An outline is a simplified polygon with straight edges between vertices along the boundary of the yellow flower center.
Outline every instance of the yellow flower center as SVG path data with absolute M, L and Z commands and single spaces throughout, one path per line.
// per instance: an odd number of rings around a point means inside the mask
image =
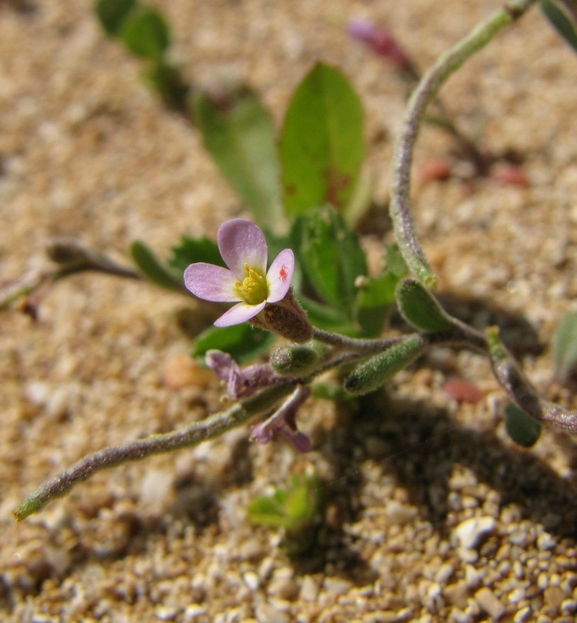
M 239 280 L 235 281 L 235 288 L 241 299 L 250 305 L 258 305 L 267 299 L 268 295 L 268 284 L 264 272 L 245 263 L 244 267 L 246 275 L 242 282 Z

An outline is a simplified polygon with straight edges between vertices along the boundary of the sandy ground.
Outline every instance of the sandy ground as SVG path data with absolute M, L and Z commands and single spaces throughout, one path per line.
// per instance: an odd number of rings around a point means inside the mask
M 39 514 L 17 525 L 10 512 L 28 491 L 91 451 L 183 425 L 219 407 L 218 382 L 184 363 L 191 342 L 176 327 L 175 314 L 187 301 L 141 284 L 86 274 L 60 284 L 45 298 L 37 324 L 15 310 L 0 317 L 0 614 L 1 620 L 28 622 L 148 621 L 371 622 L 573 621 L 577 612 L 577 440 L 546 431 L 534 449 L 520 450 L 506 436 L 501 418 L 504 398 L 482 357 L 441 351 L 396 378 L 381 398 L 348 410 L 310 402 L 301 415 L 303 429 L 313 436 L 315 451 L 302 457 L 281 443 L 255 447 L 241 428 L 219 441 L 100 474 Z M 197 133 L 179 116 L 166 111 L 138 80 L 140 64 L 102 34 L 86 0 L 5 1 L 0 3 L 0 256 L 2 280 L 45 265 L 44 244 L 54 235 L 68 235 L 123 259 L 132 240 L 144 239 L 163 256 L 182 233 L 214 235 L 222 219 L 245 213 L 203 150 Z M 500 184 L 493 179 L 435 183 L 415 189 L 415 217 L 426 248 L 457 313 L 480 324 L 499 322 L 536 385 L 546 393 L 553 368 L 548 346 L 557 321 L 574 306 L 577 233 L 577 59 L 534 10 L 469 63 L 443 90 L 444 99 L 460 124 L 481 129 L 485 145 L 496 152 L 512 148 L 522 155 L 530 188 Z M 205 84 L 231 74 L 247 78 L 281 121 L 291 90 L 318 58 L 340 66 L 352 79 L 366 107 L 371 170 L 379 199 L 386 198 L 392 137 L 403 115 L 404 87 L 394 70 L 345 37 L 344 24 L 349 17 L 368 17 L 393 26 L 422 69 L 500 2 L 484 0 L 385 2 L 226 0 L 164 0 L 161 4 L 174 26 L 175 56 L 185 62 L 188 77 Z M 301 560 L 291 560 L 280 546 L 280 532 L 248 523 L 245 506 L 272 484 L 286 484 L 290 472 L 314 469 L 320 475 L 328 509 L 316 548 Z M 459 406 L 442 388 L 452 374 L 474 381 L 486 394 L 480 403 Z M 426 129 L 418 142 L 417 165 L 447 153 L 451 142 L 436 130 Z M 185 386 L 176 388 L 172 376 L 185 369 Z M 364 240 L 371 249 L 382 243 L 374 234 Z M 561 391 L 560 401 L 575 408 L 571 395 Z

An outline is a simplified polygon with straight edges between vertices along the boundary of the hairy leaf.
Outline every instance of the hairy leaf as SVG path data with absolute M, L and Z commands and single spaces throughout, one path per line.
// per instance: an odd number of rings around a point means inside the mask
M 415 327 L 424 331 L 435 332 L 450 331 L 455 328 L 455 324 L 448 314 L 444 311 L 432 293 L 423 285 L 415 279 L 411 279 L 407 278 L 400 282 L 397 288 L 396 295 L 399 308 L 405 320 Z
M 377 277 L 370 277 L 360 286 L 356 301 L 356 319 L 361 329 L 360 334 L 366 337 L 375 337 L 380 335 L 395 305 L 395 291 L 399 278 L 391 273 L 387 272 Z
M 156 285 L 165 289 L 176 291 L 182 291 L 183 287 L 182 282 L 157 258 L 149 247 L 144 243 L 140 241 L 134 241 L 131 246 L 130 251 L 132 257 L 138 268 L 147 279 Z
M 207 351 L 212 349 L 224 351 L 232 356 L 238 364 L 242 364 L 258 356 L 267 351 L 276 339 L 275 335 L 263 330 L 252 327 L 247 323 L 222 328 L 212 327 L 201 334 L 195 342 L 192 353 L 192 357 L 203 357 Z
M 311 209 L 328 203 L 338 208 L 345 208 L 357 183 L 365 151 L 363 112 L 359 98 L 348 80 L 340 70 L 319 62 L 307 75 L 296 90 L 289 105 L 281 135 L 280 148 L 285 209 L 290 217 L 306 213 Z
M 303 270 L 310 284 L 323 301 L 337 308 L 340 315 L 352 320 L 354 316 L 354 306 L 357 293 L 356 279 L 366 275 L 368 270 L 364 253 L 356 233 L 348 227 L 343 217 L 333 208 L 329 206 L 314 211 L 298 219 L 293 229 L 297 257 L 301 261 Z

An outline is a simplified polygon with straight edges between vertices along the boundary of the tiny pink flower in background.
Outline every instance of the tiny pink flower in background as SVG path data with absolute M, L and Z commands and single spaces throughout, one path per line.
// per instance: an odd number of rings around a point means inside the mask
M 389 29 L 377 26 L 368 20 L 356 19 L 349 21 L 347 30 L 350 36 L 355 39 L 364 43 L 374 51 L 375 53 L 388 58 L 401 69 L 408 69 L 411 65 L 410 59 L 406 53 L 398 43 Z
M 265 237 L 261 229 L 248 220 L 237 218 L 223 223 L 217 232 L 217 240 L 220 253 L 228 268 L 205 263 L 193 263 L 185 270 L 184 279 L 187 289 L 199 298 L 214 302 L 235 302 L 237 303 L 214 322 L 215 326 L 224 327 L 242 323 L 258 315 L 268 303 L 276 303 L 282 300 L 289 292 L 295 264 L 294 253 L 290 248 L 280 252 L 267 271 L 268 249 Z

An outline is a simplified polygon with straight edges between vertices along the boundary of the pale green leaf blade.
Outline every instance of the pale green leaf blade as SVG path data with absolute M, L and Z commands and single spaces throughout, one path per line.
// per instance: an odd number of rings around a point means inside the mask
M 302 81 L 292 98 L 286 116 L 281 136 L 280 149 L 285 210 L 291 218 L 321 205 L 328 203 L 338 208 L 344 208 L 350 198 L 360 173 L 365 150 L 363 111 L 359 98 L 346 77 L 340 70 L 319 62 Z

